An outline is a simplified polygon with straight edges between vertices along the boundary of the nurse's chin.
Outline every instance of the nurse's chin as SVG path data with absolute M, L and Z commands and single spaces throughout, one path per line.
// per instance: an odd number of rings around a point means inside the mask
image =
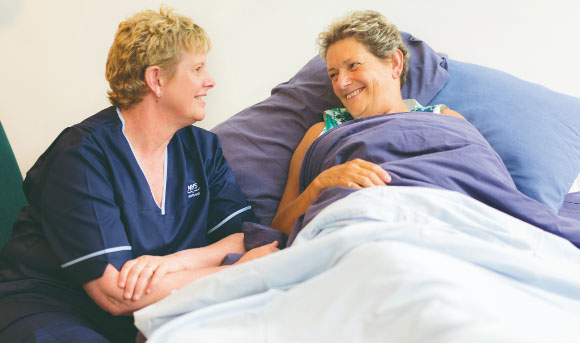
M 187 117 L 192 121 L 195 122 L 198 122 L 204 120 L 206 116 L 205 112 L 201 113 L 197 112 L 195 113 L 194 113 Z

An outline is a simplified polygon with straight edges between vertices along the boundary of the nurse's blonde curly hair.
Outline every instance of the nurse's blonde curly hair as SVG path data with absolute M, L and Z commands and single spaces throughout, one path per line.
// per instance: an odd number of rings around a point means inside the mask
M 106 78 L 109 83 L 110 89 L 108 95 L 110 102 L 115 106 L 126 108 L 141 101 L 147 90 L 147 86 L 144 79 L 145 70 L 150 66 L 155 65 L 160 67 L 170 78 L 174 75 L 176 65 L 183 50 L 191 50 L 197 53 L 207 53 L 211 47 L 211 42 L 204 30 L 187 17 L 173 13 L 172 9 L 163 6 L 158 12 L 151 10 L 139 12 L 120 23 L 113 43 L 109 51 L 106 66 Z
M 330 25 L 326 31 L 320 33 L 317 41 L 321 58 L 325 61 L 329 47 L 333 44 L 343 39 L 354 37 L 356 40 L 365 45 L 372 54 L 381 59 L 387 59 L 398 49 L 403 53 L 403 68 L 400 78 L 400 83 L 401 89 L 405 83 L 409 66 L 410 54 L 402 39 L 400 33 L 395 25 L 391 23 L 380 13 L 373 11 L 357 11 L 349 13 L 342 18 L 336 20 Z

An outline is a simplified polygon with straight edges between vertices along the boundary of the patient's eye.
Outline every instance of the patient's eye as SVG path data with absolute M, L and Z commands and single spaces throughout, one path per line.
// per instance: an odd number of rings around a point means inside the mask
M 333 72 L 334 73 L 329 73 L 329 77 L 330 79 L 334 79 L 337 75 L 337 73 Z
M 357 68 L 360 64 L 361 63 L 355 62 L 349 64 L 349 69 L 352 70 Z

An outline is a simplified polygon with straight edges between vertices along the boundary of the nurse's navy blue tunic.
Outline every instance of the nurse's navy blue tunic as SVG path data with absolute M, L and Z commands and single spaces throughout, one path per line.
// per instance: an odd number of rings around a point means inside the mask
M 76 125 L 64 130 L 29 171 L 24 182 L 24 190 L 30 205 L 24 208 L 15 224 L 13 236 L 0 254 L 0 330 L 17 320 L 41 312 L 71 313 L 89 320 L 96 329 L 112 340 L 134 340 L 135 331 L 131 317 L 114 317 L 100 309 L 84 292 L 82 284 L 100 277 L 109 263 L 120 269 L 126 261 L 144 255 L 166 255 L 185 249 L 202 247 L 241 230 L 241 222 L 255 220 L 250 206 L 246 201 L 224 156 L 218 139 L 215 134 L 193 126 L 186 127 L 177 132 L 168 145 L 165 156 L 165 181 L 162 205 L 157 204 L 144 174 L 124 133 L 124 120 L 118 108 L 110 107 Z

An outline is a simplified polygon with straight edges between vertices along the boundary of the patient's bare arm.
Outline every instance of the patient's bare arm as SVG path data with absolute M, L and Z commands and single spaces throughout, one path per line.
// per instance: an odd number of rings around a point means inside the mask
M 363 188 L 372 186 L 385 185 L 391 181 L 389 174 L 379 165 L 360 159 L 352 160 L 340 165 L 334 166 L 318 175 L 303 192 L 299 195 L 299 173 L 306 151 L 318 136 L 325 123 L 319 123 L 310 128 L 297 148 L 292 158 L 286 187 L 276 215 L 270 227 L 280 230 L 289 236 L 296 219 L 305 213 L 309 206 L 313 203 L 323 190 L 336 186 L 341 186 L 351 188 Z

